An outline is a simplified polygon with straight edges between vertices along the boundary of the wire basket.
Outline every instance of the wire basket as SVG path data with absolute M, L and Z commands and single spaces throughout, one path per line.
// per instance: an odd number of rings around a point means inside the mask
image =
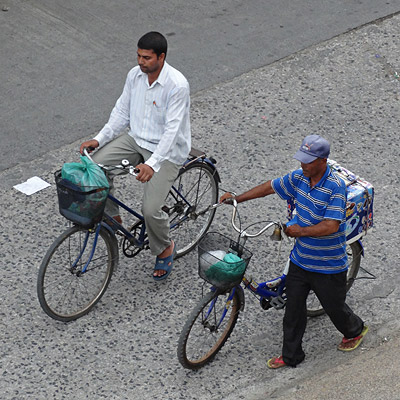
M 251 252 L 237 242 L 219 233 L 213 232 L 208 232 L 199 243 L 198 247 L 199 269 L 199 276 L 203 279 L 219 289 L 229 289 L 240 284 L 245 273 L 248 264 L 252 256 Z
M 55 179 L 57 190 L 59 206 L 59 210 L 62 215 L 69 220 L 85 228 L 91 228 L 102 219 L 107 198 L 109 192 L 109 188 L 103 187 L 95 187 L 79 186 L 67 180 L 62 178 L 60 170 L 55 173 Z

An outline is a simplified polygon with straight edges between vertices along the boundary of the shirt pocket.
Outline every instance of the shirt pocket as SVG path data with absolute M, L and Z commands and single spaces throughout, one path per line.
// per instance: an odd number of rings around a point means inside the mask
M 326 203 L 324 204 L 320 204 L 314 203 L 313 206 L 314 209 L 320 213 L 322 212 L 323 213 L 325 212 L 327 208 L 327 204 Z
M 320 216 L 323 216 L 325 213 L 327 209 L 328 205 L 328 201 L 325 200 L 327 199 L 317 199 L 313 198 L 309 193 L 309 200 L 311 200 L 311 204 L 310 207 L 312 211 L 313 212 Z
M 164 107 L 154 104 L 153 111 L 153 116 L 154 120 L 157 125 L 163 125 L 165 124 L 166 116 L 166 107 Z

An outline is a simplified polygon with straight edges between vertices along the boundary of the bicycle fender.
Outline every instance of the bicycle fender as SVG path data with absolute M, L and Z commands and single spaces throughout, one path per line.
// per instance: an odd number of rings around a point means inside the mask
M 362 250 L 361 254 L 364 258 L 364 247 L 362 242 L 361 239 L 358 239 L 357 241 L 360 245 Z
M 240 304 L 240 311 L 243 311 L 245 306 L 245 297 L 243 288 L 241 286 L 237 286 L 236 289 L 237 292 L 239 296 Z
M 102 227 L 106 228 L 106 229 L 111 236 L 115 236 L 113 229 L 106 223 L 102 221 L 101 224 Z
M 206 164 L 211 167 L 212 171 L 213 169 L 213 174 L 216 178 L 219 184 L 220 182 L 221 184 L 221 180 L 217 169 L 215 165 L 216 161 L 213 159 L 208 158 L 204 157 L 204 158 L 195 159 L 195 160 L 188 159 L 184 164 L 182 168 L 184 168 L 190 164 L 195 163 L 202 163 Z
M 115 233 L 113 229 L 106 223 L 102 221 L 101 224 L 102 228 L 105 228 L 108 234 L 109 234 L 110 240 L 114 242 L 118 249 L 118 241 L 115 235 Z
M 216 170 L 215 162 L 214 162 L 207 158 L 205 158 L 204 161 L 206 163 L 210 166 L 211 166 L 213 170 L 213 174 L 214 174 L 219 184 L 220 182 L 221 184 L 221 180 L 217 168 Z

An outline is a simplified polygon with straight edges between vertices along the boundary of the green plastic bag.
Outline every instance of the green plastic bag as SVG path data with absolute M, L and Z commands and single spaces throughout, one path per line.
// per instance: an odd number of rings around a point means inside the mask
M 61 173 L 62 178 L 77 185 L 81 187 L 82 191 L 87 191 L 92 190 L 95 188 L 109 188 L 109 184 L 107 179 L 102 169 L 96 164 L 86 157 L 81 156 L 81 163 L 74 162 L 64 164 L 62 168 Z
M 86 228 L 91 227 L 96 223 L 101 221 L 109 191 L 109 183 L 102 169 L 86 157 L 81 156 L 81 163 L 67 163 L 62 166 L 61 174 L 56 172 L 56 179 L 60 213 L 65 217 L 75 223 Z
M 246 267 L 246 262 L 235 254 L 229 253 L 224 256 L 223 260 L 217 262 L 209 267 L 205 274 L 208 280 L 220 286 L 225 286 L 237 281 L 241 279 Z

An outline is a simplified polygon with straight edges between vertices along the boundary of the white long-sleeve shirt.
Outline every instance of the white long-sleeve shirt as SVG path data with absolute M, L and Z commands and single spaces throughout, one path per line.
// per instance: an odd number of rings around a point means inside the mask
M 189 116 L 190 102 L 190 92 L 189 85 L 183 74 L 165 62 L 163 67 L 156 81 L 149 87 L 148 74 L 141 72 L 139 65 L 129 71 L 122 94 L 115 104 L 107 123 L 95 138 L 99 143 L 100 147 L 107 143 L 129 126 L 129 133 L 135 140 L 137 144 L 153 153 L 146 163 L 157 172 L 162 161 L 167 160 L 177 164 L 182 164 L 188 156 L 191 146 L 190 120 Z

